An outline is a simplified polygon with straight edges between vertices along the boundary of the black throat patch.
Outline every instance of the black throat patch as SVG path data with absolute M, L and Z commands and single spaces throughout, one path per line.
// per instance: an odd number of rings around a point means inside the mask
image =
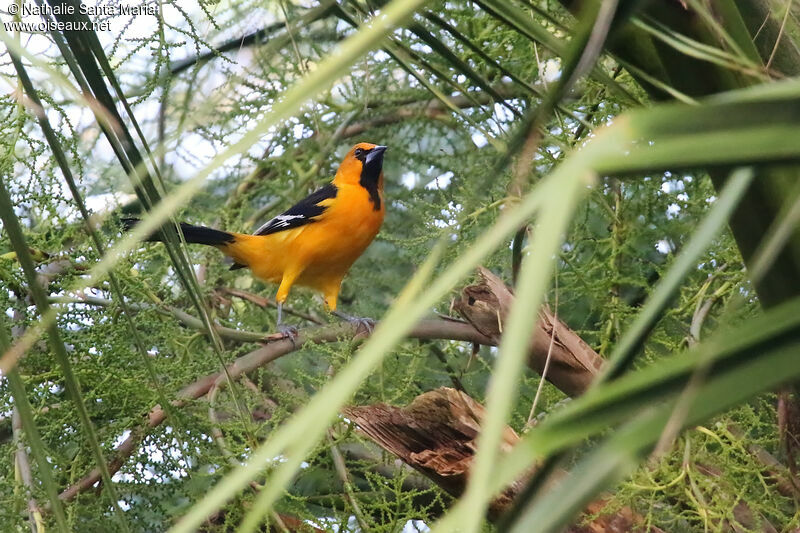
M 373 209 L 376 211 L 380 210 L 381 206 L 381 200 L 378 188 L 378 183 L 380 174 L 380 170 L 378 170 L 377 175 L 373 175 L 373 173 L 369 173 L 366 165 L 362 170 L 360 181 L 360 184 L 369 192 L 370 200 L 373 204 Z
M 368 191 L 370 199 L 373 205 L 373 209 L 377 211 L 381 209 L 381 199 L 379 191 L 379 182 L 382 170 L 383 158 L 382 149 L 379 154 L 374 154 L 370 157 L 371 150 L 364 152 L 356 158 L 362 161 L 362 169 L 359 184 Z

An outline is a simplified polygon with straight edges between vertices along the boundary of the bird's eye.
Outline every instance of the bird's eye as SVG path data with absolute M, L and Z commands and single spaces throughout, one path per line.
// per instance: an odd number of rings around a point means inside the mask
M 359 158 L 362 154 L 363 156 L 364 150 L 361 148 L 357 148 L 354 153 L 355 157 Z

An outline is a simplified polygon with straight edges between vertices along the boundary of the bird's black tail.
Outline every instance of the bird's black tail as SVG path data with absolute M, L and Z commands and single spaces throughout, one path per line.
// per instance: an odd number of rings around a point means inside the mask
M 207 227 L 188 224 L 183 222 L 179 225 L 187 243 L 208 245 L 213 246 L 219 246 L 232 243 L 235 239 L 235 235 L 231 233 Z M 133 228 L 139 221 L 139 219 L 133 218 L 126 218 L 121 220 L 124 228 L 127 231 Z M 159 242 L 163 241 L 159 231 L 147 237 L 147 241 L 155 242 Z

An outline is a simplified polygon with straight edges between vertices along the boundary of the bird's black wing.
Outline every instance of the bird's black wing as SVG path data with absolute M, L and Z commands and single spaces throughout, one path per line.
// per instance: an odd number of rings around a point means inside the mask
M 312 193 L 289 209 L 270 220 L 256 230 L 254 235 L 267 235 L 299 227 L 314 222 L 328 207 L 318 204 L 322 201 L 335 198 L 338 190 L 334 184 L 329 184 Z

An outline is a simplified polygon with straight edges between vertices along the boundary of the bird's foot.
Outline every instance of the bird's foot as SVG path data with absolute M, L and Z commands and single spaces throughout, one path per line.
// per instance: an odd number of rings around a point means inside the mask
M 358 333 L 363 329 L 367 334 L 371 334 L 375 327 L 376 323 L 374 319 L 363 317 L 355 317 L 338 311 L 334 311 L 333 314 L 338 317 L 356 326 Z
M 294 348 L 298 347 L 296 340 L 299 336 L 299 331 L 297 327 L 283 324 L 279 324 L 276 326 L 277 332 L 270 334 L 265 337 L 265 342 L 269 343 L 289 339 L 292 343 Z
M 297 346 L 295 341 L 299 334 L 298 328 L 294 326 L 283 324 L 282 319 L 282 312 L 283 302 L 278 302 L 277 307 L 277 324 L 276 326 L 281 338 L 290 340 L 296 349 Z
M 299 335 L 299 331 L 297 327 L 292 325 L 284 324 L 278 324 L 277 327 L 278 332 L 282 334 L 286 338 L 295 338 Z

